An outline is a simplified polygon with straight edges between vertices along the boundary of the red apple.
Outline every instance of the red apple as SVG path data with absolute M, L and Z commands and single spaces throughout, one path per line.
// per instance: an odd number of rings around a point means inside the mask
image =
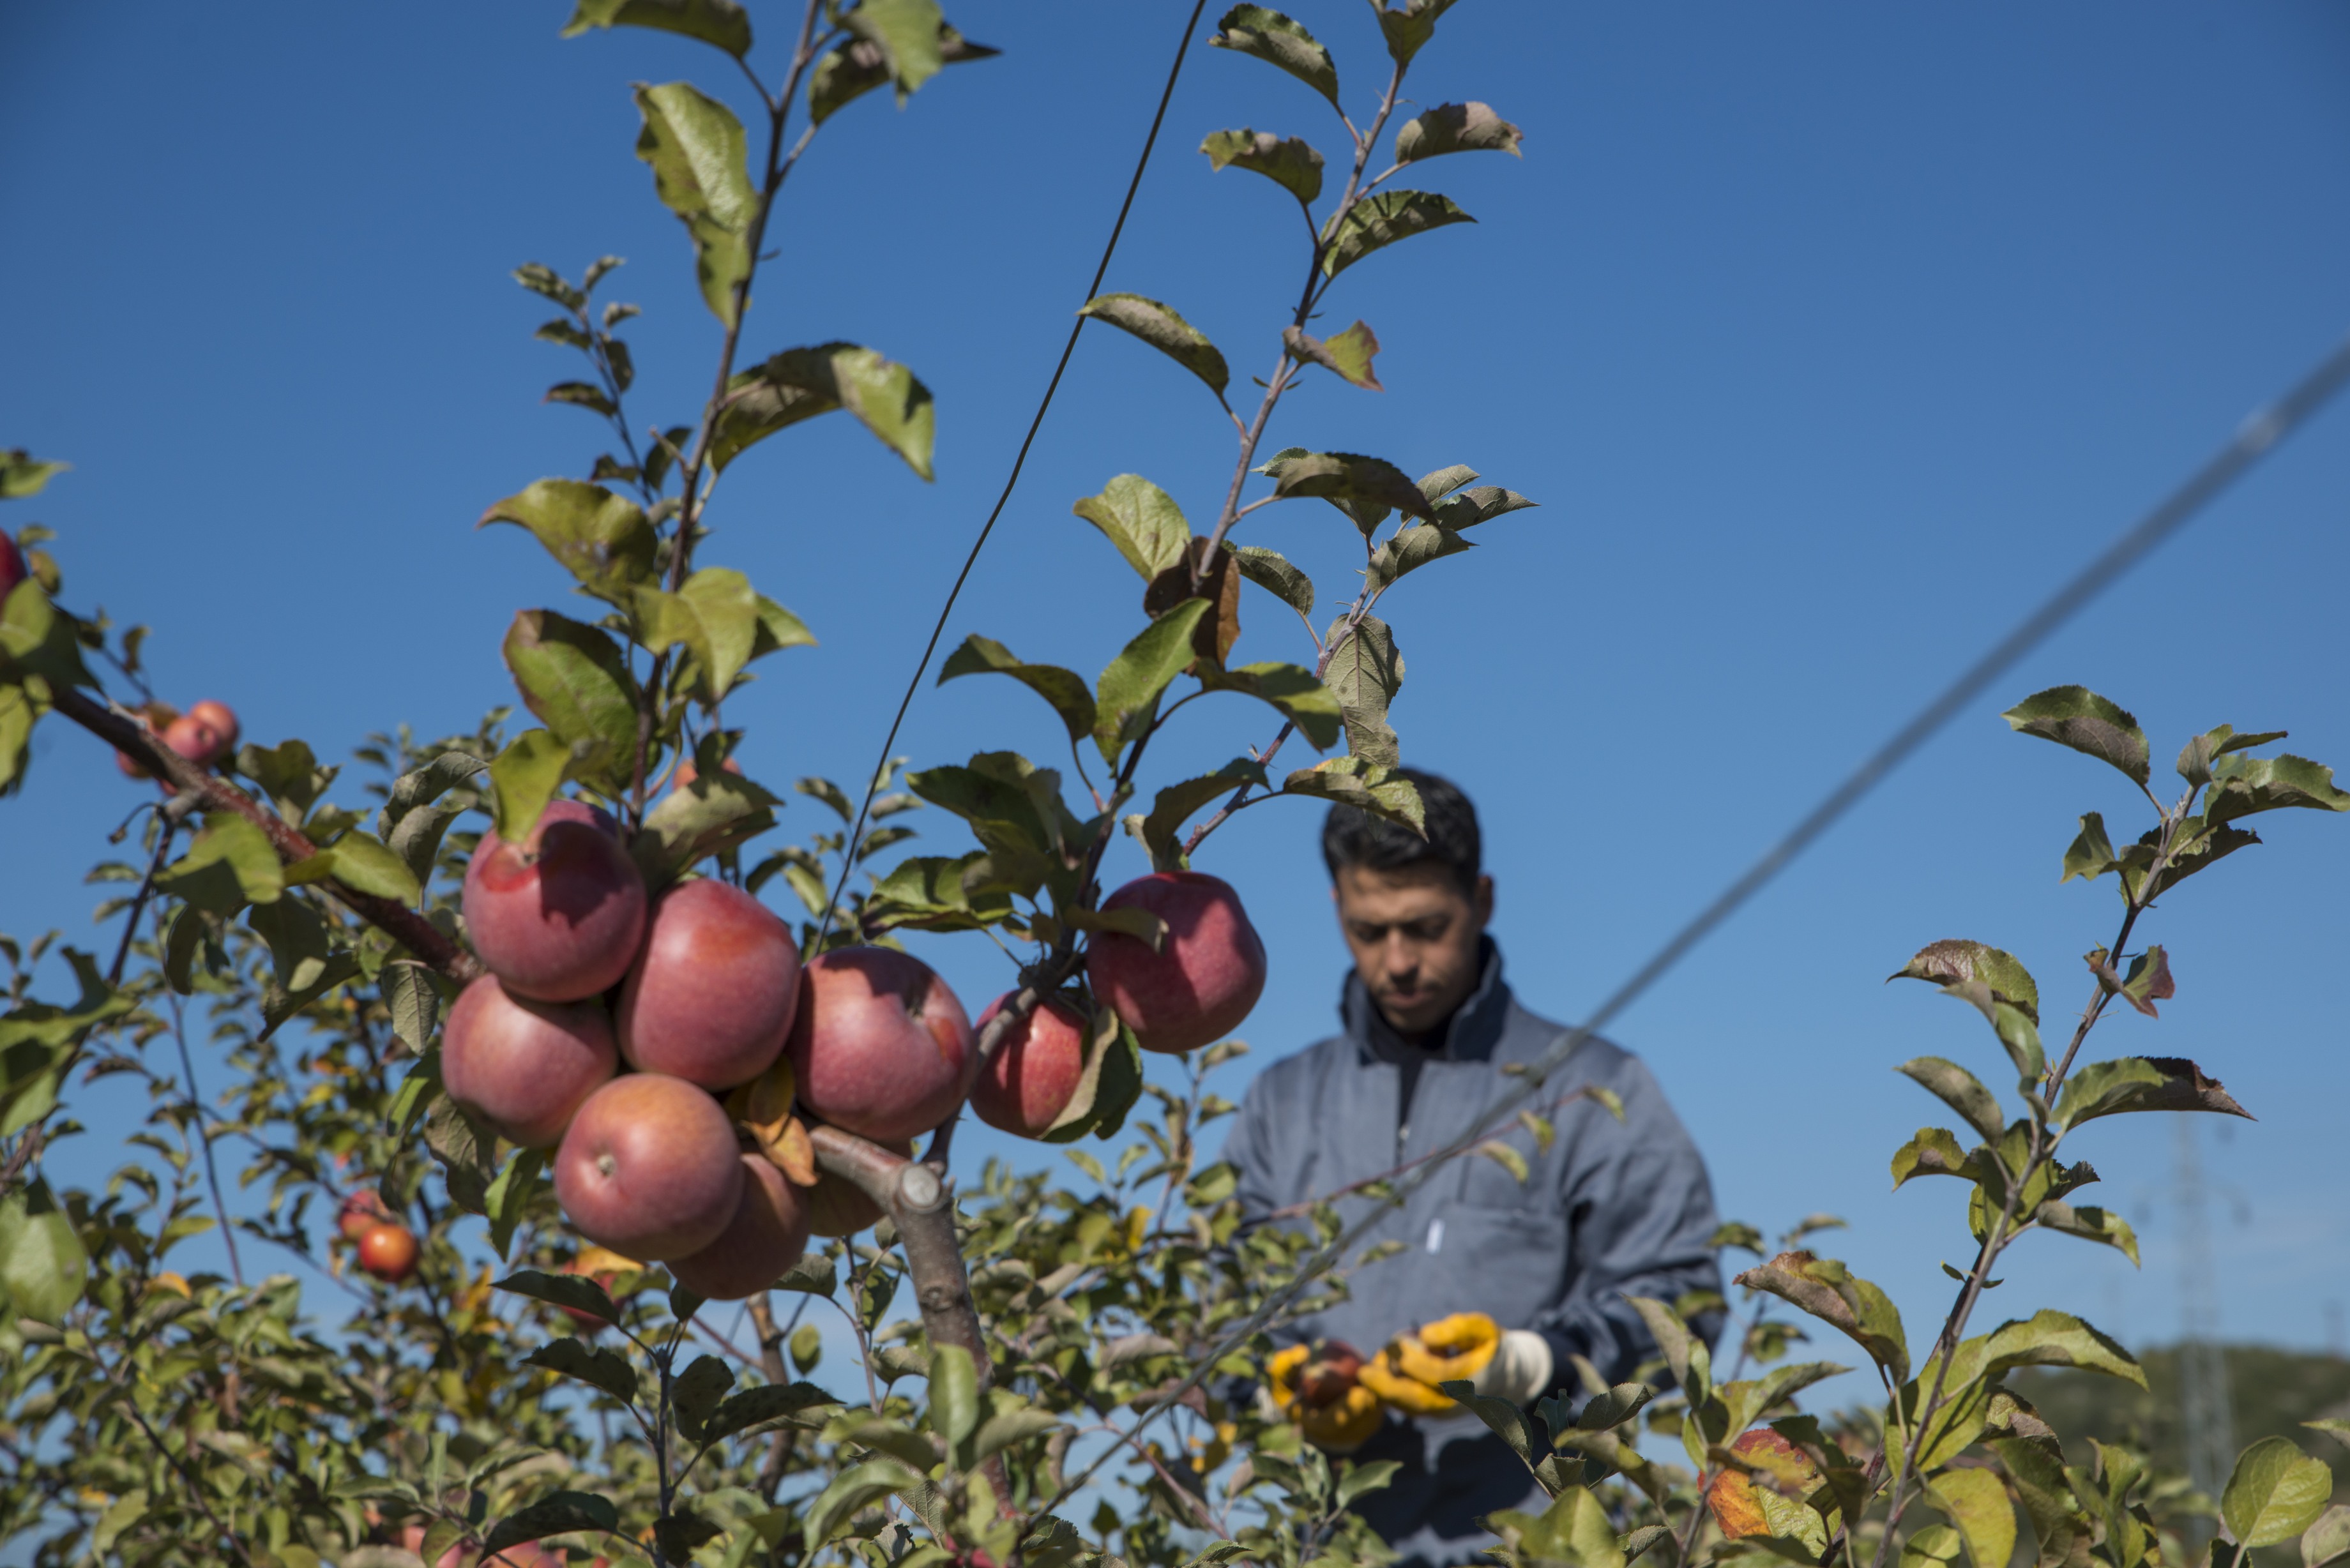
M 681 761 L 672 773 L 670 787 L 672 792 L 688 787 L 698 776 L 698 769 L 691 760 Z M 723 763 L 723 771 L 740 776 L 744 772 L 737 761 L 731 757 Z
M 742 1155 L 744 1176 L 741 1199 L 731 1220 L 714 1241 L 696 1254 L 670 1262 L 670 1272 L 680 1282 L 711 1300 L 740 1300 L 766 1290 L 804 1254 L 809 1236 L 808 1216 L 799 1192 L 764 1155 Z
M 226 750 L 226 738 L 210 723 L 192 712 L 171 721 L 161 732 L 162 744 L 202 768 L 212 768 Z
M 1329 1341 L 1317 1345 L 1306 1363 L 1299 1371 L 1295 1386 L 1301 1402 L 1311 1408 L 1324 1408 L 1341 1401 L 1357 1384 L 1363 1359 L 1352 1345 L 1343 1341 Z
M 1158 916 L 1167 925 L 1162 949 L 1155 953 L 1145 940 L 1121 933 L 1097 930 L 1089 938 L 1088 974 L 1095 994 L 1125 1020 L 1144 1049 L 1177 1054 L 1214 1043 L 1243 1023 L 1261 995 L 1266 978 L 1265 951 L 1234 890 L 1221 879 L 1201 872 L 1157 872 L 1127 884 L 1101 903 L 1102 910 L 1136 908 Z
M 499 1135 L 525 1147 L 555 1147 L 581 1103 L 617 1072 L 618 1052 L 611 1024 L 599 1002 L 549 1003 L 511 995 L 494 976 L 482 976 L 469 984 L 452 1008 L 444 1029 L 442 1061 L 442 1080 L 451 1097 Z
M 420 1250 L 415 1234 L 398 1223 L 381 1223 L 369 1228 L 359 1239 L 358 1249 L 359 1264 L 365 1272 L 388 1283 L 398 1283 L 409 1277 L 415 1268 Z
M 629 974 L 616 1017 L 620 1051 L 637 1069 L 678 1076 L 719 1092 L 755 1078 L 774 1063 L 791 1028 L 799 1000 L 800 966 L 795 940 L 786 924 L 755 898 L 720 880 L 702 878 L 681 883 L 663 894 L 653 908 L 641 953 Z
M 378 1225 L 396 1223 L 398 1217 L 385 1203 L 377 1191 L 370 1189 L 359 1189 L 348 1194 L 341 1202 L 338 1218 L 338 1229 L 343 1238 L 357 1242 Z
M 241 734 L 241 727 L 234 711 L 225 704 L 207 698 L 192 704 L 187 715 L 209 725 L 221 736 L 224 753 L 234 751 Z
M 4 532 L 0 532 L 0 604 L 4 604 L 8 596 L 29 574 L 27 564 L 14 539 Z
M 826 952 L 806 965 L 802 994 L 786 1048 L 795 1070 L 799 1102 L 820 1119 L 869 1139 L 907 1139 L 941 1125 L 952 1116 L 970 1090 L 978 1065 L 967 1016 L 950 988 L 927 966 L 905 953 L 883 948 L 854 947 Z
M 557 1199 L 576 1229 L 590 1241 L 635 1259 L 654 1262 L 687 1257 L 710 1245 L 727 1228 L 740 1199 L 743 1168 L 733 1124 L 714 1098 L 685 1080 L 653 1073 L 617 1077 L 592 1094 L 576 1114 L 556 1156 L 554 1183 Z
M 475 952 L 512 993 L 543 1001 L 567 1002 L 596 995 L 619 981 L 635 957 L 646 925 L 646 895 L 641 878 L 605 814 L 576 800 L 551 801 L 522 846 L 507 845 L 494 831 L 484 836 L 469 864 L 462 897 L 464 918 Z
M 846 1238 L 871 1227 L 882 1218 L 882 1208 L 853 1182 L 842 1176 L 821 1173 L 815 1187 L 798 1189 L 798 1195 L 808 1217 L 811 1234 L 821 1237 Z M 876 1140 L 902 1157 L 910 1158 L 914 1147 L 910 1140 Z
M 996 1128 L 1031 1138 L 1041 1136 L 1067 1107 L 1082 1078 L 1085 1063 L 1084 1021 L 1066 1003 L 1048 997 L 1009 1030 L 982 1065 L 970 1095 L 971 1107 L 981 1120 Z M 991 1021 L 1012 1001 L 1011 992 L 991 1003 L 977 1023 L 983 1035 Z

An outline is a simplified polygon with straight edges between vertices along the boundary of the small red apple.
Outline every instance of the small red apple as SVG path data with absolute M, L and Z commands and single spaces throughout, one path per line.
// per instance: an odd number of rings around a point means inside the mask
M 418 1241 L 412 1232 L 398 1223 L 380 1223 L 368 1230 L 359 1238 L 358 1251 L 359 1265 L 365 1272 L 388 1283 L 400 1283 L 414 1271 L 420 1251 Z
M 1131 1027 L 1143 1049 L 1177 1054 L 1214 1043 L 1243 1022 L 1263 992 L 1267 970 L 1264 950 L 1234 890 L 1220 878 L 1195 871 L 1154 873 L 1129 882 L 1102 902 L 1102 910 L 1140 908 L 1166 922 L 1164 943 L 1157 953 L 1141 938 L 1099 930 L 1090 937 L 1087 966 L 1094 993 Z
M 206 699 L 192 704 L 187 715 L 210 726 L 221 736 L 224 753 L 234 751 L 241 735 L 241 727 L 234 711 L 225 704 L 215 700 Z
M 172 720 L 162 731 L 161 737 L 164 745 L 200 767 L 208 769 L 214 765 L 227 748 L 224 734 L 210 723 L 192 712 Z
M 4 604 L 8 596 L 29 574 L 27 564 L 14 539 L 4 532 L 0 532 L 0 604 Z
M 802 994 L 786 1048 L 795 1070 L 799 1102 L 818 1118 L 875 1141 L 907 1139 L 935 1127 L 952 1116 L 971 1088 L 977 1064 L 968 1017 L 951 989 L 926 965 L 906 954 L 881 947 L 850 947 L 821 954 L 805 966 Z
M 522 1147 L 545 1148 L 557 1146 L 577 1108 L 617 1071 L 618 1051 L 609 1020 L 599 1002 L 545 1002 L 510 994 L 494 974 L 472 981 L 452 1006 L 444 1029 L 442 1061 L 442 1080 L 450 1096 L 499 1135 Z
M 722 881 L 702 877 L 672 887 L 655 903 L 641 952 L 629 974 L 617 1012 L 619 1049 L 639 1070 L 669 1074 L 719 1092 L 750 1081 L 766 1070 L 782 1050 L 799 1003 L 801 969 L 795 940 L 786 924 L 756 898 Z
M 1363 1363 L 1360 1354 L 1347 1342 L 1333 1340 L 1320 1344 L 1299 1372 L 1296 1383 L 1299 1400 L 1311 1408 L 1324 1408 L 1340 1402 L 1356 1386 Z
M 741 1300 L 770 1288 L 805 1252 L 809 1234 L 808 1216 L 800 1193 L 764 1156 L 747 1154 L 742 1157 L 744 1178 L 737 1210 L 717 1239 L 698 1253 L 669 1262 L 674 1279 L 708 1299 L 726 1301 Z
M 634 1259 L 659 1262 L 687 1257 L 710 1245 L 727 1227 L 739 1204 L 743 1168 L 733 1124 L 715 1098 L 683 1079 L 655 1074 L 631 1074 L 605 1084 L 578 1108 L 555 1158 L 554 1184 L 557 1200 L 576 1229 L 590 1241 Z
M 342 1199 L 338 1217 L 338 1230 L 344 1239 L 356 1242 L 378 1225 L 397 1223 L 399 1218 L 374 1189 L 359 1189 L 350 1193 Z
M 1069 1105 L 1082 1078 L 1085 1065 L 1084 1022 L 1073 1009 L 1057 999 L 1046 998 L 1008 1031 L 982 1065 L 969 1099 L 975 1115 L 988 1125 L 1022 1137 L 1036 1137 L 1049 1128 Z M 1011 992 L 992 1002 L 977 1022 L 980 1034 L 1013 998 Z
M 636 955 L 645 926 L 646 895 L 642 881 L 607 815 L 578 801 L 551 801 L 522 846 L 507 845 L 494 831 L 484 836 L 468 866 L 462 904 L 469 935 L 480 961 L 514 993 L 541 1001 L 573 1002 L 602 992 L 620 979 Z

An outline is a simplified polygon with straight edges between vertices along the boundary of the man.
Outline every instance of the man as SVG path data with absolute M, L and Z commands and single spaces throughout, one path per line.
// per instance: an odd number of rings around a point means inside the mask
M 1656 1348 L 1627 1295 L 1675 1300 L 1721 1287 L 1711 1238 L 1717 1221 L 1705 1166 L 1645 1066 L 1617 1045 L 1592 1036 L 1549 1079 L 1534 1104 L 1556 1129 L 1547 1147 L 1513 1123 L 1502 1134 L 1530 1168 L 1525 1182 L 1491 1158 L 1457 1157 L 1375 1225 L 1365 1243 L 1393 1238 L 1409 1250 L 1357 1272 L 1347 1298 L 1294 1325 L 1296 1341 L 1345 1340 L 1370 1358 L 1386 1347 L 1425 1366 L 1448 1349 L 1467 1349 L 1479 1389 L 1530 1406 L 1555 1391 L 1582 1397 L 1571 1356 L 1586 1357 L 1608 1383 L 1624 1380 Z M 1569 1031 L 1517 1005 L 1487 929 L 1495 900 L 1472 805 L 1446 779 L 1407 768 L 1424 802 L 1426 838 L 1347 806 L 1331 811 L 1322 838 L 1340 926 L 1356 964 L 1341 996 L 1344 1033 L 1268 1066 L 1252 1084 L 1225 1145 L 1245 1212 L 1256 1220 L 1404 1168 L 1478 1131 L 1482 1108 L 1521 1082 L 1503 1068 L 1536 1061 Z M 1477 1521 L 1497 1510 L 1544 1505 L 1523 1465 L 1473 1415 L 1457 1407 L 1409 1417 L 1391 1410 L 1354 1456 L 1402 1462 L 1393 1482 L 1360 1508 L 1409 1568 L 1468 1563 L 1492 1539 Z M 1585 1085 L 1607 1088 L 1621 1101 L 1623 1120 L 1589 1097 L 1565 1098 Z M 1336 1206 L 1349 1225 L 1374 1210 L 1374 1199 L 1352 1197 Z M 1467 1333 L 1461 1314 L 1487 1314 L 1502 1334 Z

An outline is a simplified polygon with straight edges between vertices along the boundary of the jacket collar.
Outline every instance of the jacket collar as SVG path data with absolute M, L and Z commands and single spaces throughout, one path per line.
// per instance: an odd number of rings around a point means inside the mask
M 1513 997 L 1503 978 L 1503 961 L 1497 944 L 1489 935 L 1481 939 L 1482 968 L 1479 984 L 1444 1025 L 1434 1050 L 1414 1046 L 1396 1032 L 1378 1011 L 1358 974 L 1350 970 L 1343 985 L 1340 1010 L 1346 1035 L 1357 1044 L 1361 1060 L 1399 1063 L 1431 1060 L 1480 1061 L 1490 1059 L 1503 1033 Z

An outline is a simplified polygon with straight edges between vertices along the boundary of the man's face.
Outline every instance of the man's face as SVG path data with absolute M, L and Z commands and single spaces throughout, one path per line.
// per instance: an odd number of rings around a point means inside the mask
M 1433 1031 L 1466 999 L 1480 979 L 1479 940 L 1492 917 L 1493 895 L 1491 877 L 1480 876 L 1473 897 L 1464 892 L 1447 867 L 1422 862 L 1390 870 L 1341 866 L 1333 889 L 1341 928 L 1362 981 L 1387 1022 L 1400 1033 L 1415 1039 Z

